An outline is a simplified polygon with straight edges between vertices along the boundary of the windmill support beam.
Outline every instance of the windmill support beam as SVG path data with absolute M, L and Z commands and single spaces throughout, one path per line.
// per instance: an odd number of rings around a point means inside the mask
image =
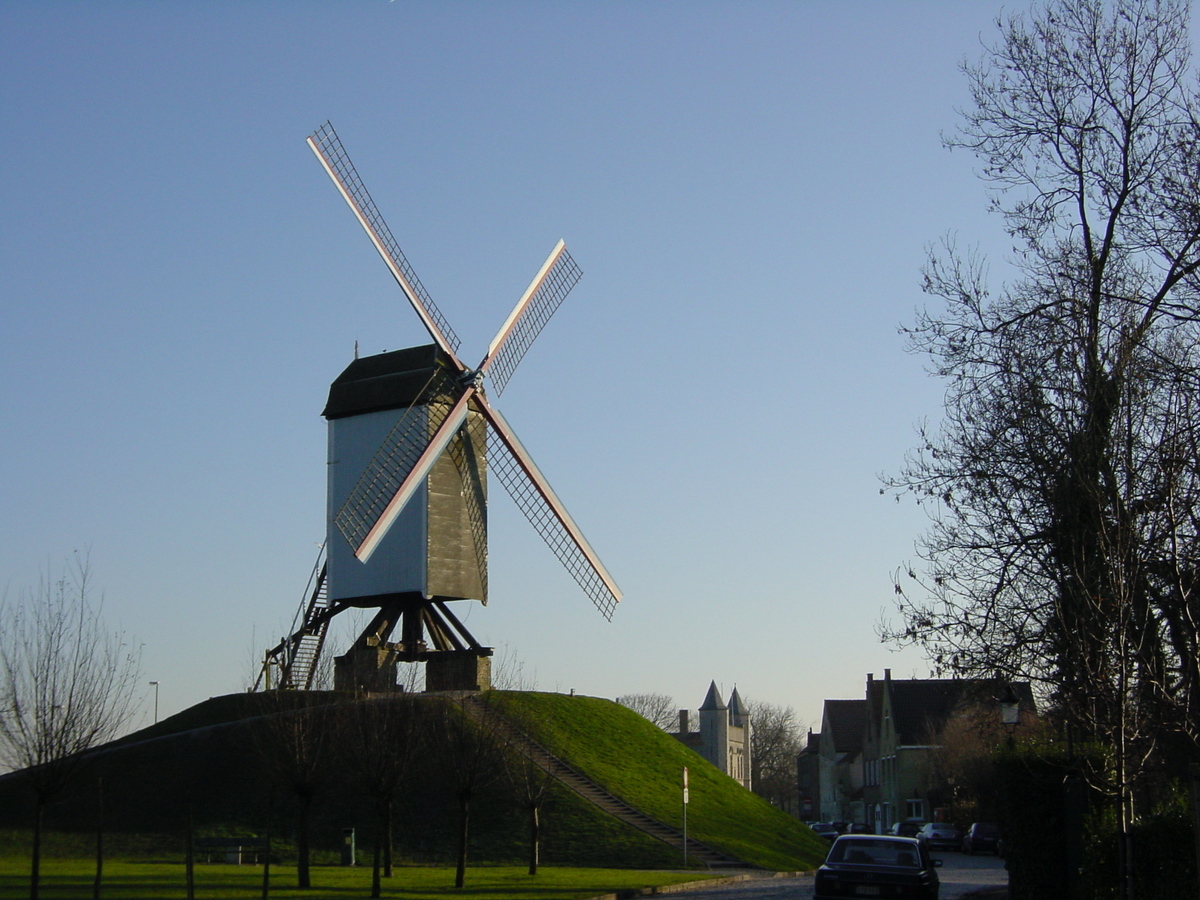
M 486 690 L 490 688 L 490 659 L 493 649 L 482 646 L 440 598 L 428 598 L 418 595 L 398 595 L 385 602 L 345 655 L 335 658 L 335 690 L 370 692 L 394 689 L 397 677 L 397 664 L 401 662 L 424 662 L 426 666 L 426 689 L 430 691 L 459 690 Z M 398 627 L 400 641 L 390 639 Z

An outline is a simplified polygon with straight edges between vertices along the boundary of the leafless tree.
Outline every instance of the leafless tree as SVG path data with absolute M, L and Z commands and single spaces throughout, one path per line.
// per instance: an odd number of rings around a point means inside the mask
M 1117 759 L 1113 790 L 1122 836 L 1128 835 L 1130 799 L 1142 760 L 1169 751 L 1193 757 L 1200 730 L 1197 625 L 1200 620 L 1200 465 L 1192 452 L 1200 426 L 1195 399 L 1200 382 L 1200 119 L 1190 72 L 1189 9 L 1183 0 L 1053 0 L 1042 8 L 998 20 L 999 35 L 978 64 L 964 64 L 973 100 L 949 146 L 974 152 L 1014 247 L 1015 278 L 993 295 L 984 260 L 949 241 L 927 261 L 924 288 L 946 307 L 922 312 L 907 333 L 912 350 L 928 355 L 933 373 L 947 381 L 944 419 L 936 430 L 922 428 L 920 444 L 888 486 L 925 504 L 933 522 L 918 548 L 923 561 L 895 584 L 902 624 L 883 628 L 887 639 L 924 646 L 936 667 L 963 675 L 1031 680 L 1084 732 L 1106 741 Z M 1123 884 L 1132 884 L 1127 839 L 1122 854 Z
M 94 601 L 88 554 L 76 554 L 53 583 L 45 576 L 36 590 L 0 601 L 0 764 L 20 771 L 34 795 L 36 805 L 31 868 L 30 896 L 36 900 L 39 894 L 42 827 L 45 808 L 86 762 L 86 752 L 118 736 L 134 714 L 135 689 L 140 679 L 140 647 L 130 643 L 123 632 L 107 630 L 102 620 L 103 598 Z
M 746 704 L 751 721 L 751 785 L 754 792 L 783 810 L 794 813 L 797 801 L 797 759 L 803 747 L 804 726 L 797 717 L 793 708 L 749 699 Z
M 261 759 L 276 781 L 294 796 L 298 806 L 297 827 L 297 874 L 299 888 L 311 888 L 309 823 L 313 802 L 319 788 L 328 776 L 335 746 L 336 722 L 328 695 L 299 691 L 276 691 L 259 693 L 260 719 L 252 723 L 254 743 Z
M 351 775 L 373 802 L 377 821 L 374 839 L 372 897 L 379 897 L 381 890 L 381 863 L 383 877 L 393 877 L 393 806 L 421 753 L 427 746 L 427 713 L 429 705 L 407 692 L 398 690 L 381 696 L 374 696 L 343 704 L 338 709 L 339 744 Z
M 464 695 L 439 699 L 436 717 L 432 721 L 434 741 L 444 782 L 453 793 L 459 808 L 459 823 L 455 887 L 463 888 L 469 845 L 471 804 L 478 794 L 493 784 L 503 773 L 503 763 L 506 750 L 499 713 L 483 698 L 473 695 Z
M 615 702 L 633 710 L 656 726 L 664 730 L 669 730 L 677 726 L 679 719 L 679 711 L 673 697 L 659 693 L 635 693 L 617 697 Z

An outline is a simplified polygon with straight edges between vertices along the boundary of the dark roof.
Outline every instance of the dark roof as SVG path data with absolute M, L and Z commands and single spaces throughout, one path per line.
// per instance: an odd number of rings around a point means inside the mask
M 924 679 L 898 680 L 888 679 L 885 683 L 891 694 L 894 725 L 901 744 L 918 745 L 929 743 L 951 715 L 965 707 L 981 704 L 994 705 L 999 697 L 1007 691 L 1009 683 L 990 679 Z M 1016 683 L 1011 685 L 1020 697 L 1023 705 L 1035 708 L 1029 683 Z
M 867 708 L 867 700 L 825 700 L 824 721 L 823 734 L 832 733 L 834 750 L 839 753 L 853 753 L 861 750 L 865 731 Z
M 406 407 L 426 402 L 434 392 L 432 388 L 444 383 L 443 379 L 434 379 L 440 373 L 452 378 L 455 370 L 448 357 L 435 344 L 431 344 L 356 359 L 335 379 L 330 388 L 327 404 L 322 414 L 327 420 L 389 409 Z
M 745 722 L 750 716 L 749 712 L 741 698 L 735 685 L 728 704 L 730 716 L 730 724 L 739 727 L 745 727 Z
M 725 710 L 727 708 L 718 691 L 714 680 L 711 684 L 705 700 L 703 704 L 699 709 L 703 711 L 708 710 Z

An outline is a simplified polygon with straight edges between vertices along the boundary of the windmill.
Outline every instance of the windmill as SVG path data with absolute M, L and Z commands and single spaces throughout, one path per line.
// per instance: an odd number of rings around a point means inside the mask
M 482 689 L 489 686 L 491 649 L 481 646 L 446 604 L 459 600 L 487 601 L 487 504 L 489 475 L 495 476 L 601 613 L 610 619 L 621 592 L 485 390 L 501 394 L 526 351 L 582 274 L 560 239 L 499 330 L 477 367 L 468 367 L 459 355 L 459 340 L 418 279 L 383 219 L 328 121 L 307 142 L 372 242 L 434 343 L 354 360 L 332 383 L 324 414 L 329 424 L 329 448 L 326 559 L 318 562 L 290 635 L 268 652 L 264 672 L 278 671 L 276 683 L 283 687 L 309 688 L 331 618 L 348 608 L 375 609 L 375 615 L 348 651 L 335 659 L 335 687 L 370 691 L 394 686 L 397 661 L 425 662 L 427 690 Z

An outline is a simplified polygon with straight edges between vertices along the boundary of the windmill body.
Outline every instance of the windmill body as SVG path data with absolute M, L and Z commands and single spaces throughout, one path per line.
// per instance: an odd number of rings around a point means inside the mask
M 327 511 L 328 589 L 331 601 L 358 607 L 373 608 L 400 594 L 447 600 L 487 600 L 486 457 L 479 412 L 468 413 L 467 435 L 456 437 L 456 446 L 439 458 L 367 562 L 358 559 L 349 543 L 340 535 L 335 521 L 380 447 L 406 416 L 421 419 L 413 425 L 425 438 L 432 437 L 429 404 L 439 402 L 424 390 L 438 361 L 436 344 L 354 360 L 332 385 L 323 415 L 328 421 Z
M 500 328 L 477 368 L 469 368 L 458 355 L 458 339 L 413 272 L 331 127 L 328 123 L 307 140 L 435 343 L 354 360 L 331 385 L 324 415 L 329 422 L 327 561 L 291 635 L 267 653 L 264 674 L 277 668 L 281 687 L 309 687 L 329 620 L 341 610 L 356 607 L 378 610 L 350 649 L 335 660 L 335 688 L 365 691 L 394 689 L 397 661 L 425 662 L 427 690 L 477 690 L 489 687 L 491 650 L 474 639 L 447 604 L 456 601 L 487 601 L 487 505 L 489 476 L 499 482 L 603 615 L 610 619 L 621 592 L 509 425 L 484 392 L 485 381 L 499 395 L 525 353 L 582 274 L 560 240 Z

